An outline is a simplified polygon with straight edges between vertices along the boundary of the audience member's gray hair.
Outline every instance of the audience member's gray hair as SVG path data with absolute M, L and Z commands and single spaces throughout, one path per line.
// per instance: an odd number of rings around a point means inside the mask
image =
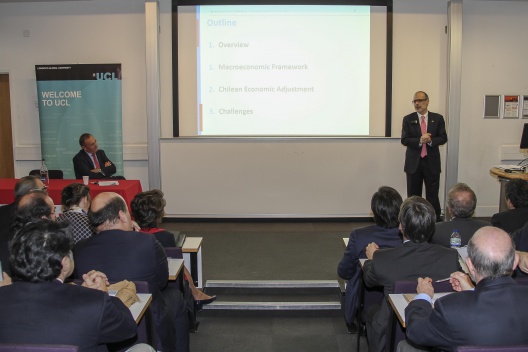
M 18 200 L 23 196 L 29 193 L 34 189 L 38 188 L 37 182 L 39 179 L 38 177 L 30 175 L 31 176 L 25 176 L 19 179 L 15 186 L 14 192 L 15 196 L 15 199 Z
M 450 209 L 453 216 L 457 218 L 468 218 L 472 217 L 475 211 L 477 200 L 476 196 L 474 192 L 467 184 L 463 183 L 458 183 L 449 190 L 448 195 L 447 204 Z M 469 195 L 469 197 L 461 196 L 464 192 Z

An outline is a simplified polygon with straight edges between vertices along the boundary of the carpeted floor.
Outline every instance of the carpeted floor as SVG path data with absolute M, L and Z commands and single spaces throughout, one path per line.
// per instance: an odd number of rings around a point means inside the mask
M 173 231 L 178 230 L 190 236 L 203 237 L 203 267 L 204 283 L 208 280 L 337 280 L 336 269 L 345 248 L 342 238 L 347 237 L 352 228 L 367 225 L 363 223 L 337 222 L 298 222 L 228 223 L 224 222 L 212 223 L 190 223 L 166 222 L 162 227 Z M 329 316 L 325 314 L 282 314 L 278 315 L 255 312 L 243 314 L 228 312 L 211 314 L 204 310 L 199 316 L 200 326 L 197 334 L 191 334 L 191 351 L 196 352 L 250 351 L 255 352 L 295 352 L 348 351 L 355 350 L 357 336 L 348 334 L 343 318 L 339 313 Z M 361 352 L 367 351 L 366 338 L 362 337 Z

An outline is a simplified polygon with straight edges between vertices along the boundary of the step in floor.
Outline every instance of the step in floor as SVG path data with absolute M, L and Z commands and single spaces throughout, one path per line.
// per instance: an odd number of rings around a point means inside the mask
M 229 281 L 212 280 L 205 283 L 205 291 L 210 295 L 217 295 L 217 300 L 209 305 L 204 306 L 204 311 L 283 311 L 308 311 L 341 312 L 341 294 L 337 280 L 323 281 Z

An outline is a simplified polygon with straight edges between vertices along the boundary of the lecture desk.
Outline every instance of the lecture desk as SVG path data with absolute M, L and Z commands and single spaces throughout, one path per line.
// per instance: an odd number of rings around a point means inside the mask
M 169 274 L 168 280 L 175 281 L 180 273 L 184 265 L 184 259 L 168 258 L 168 262 Z
M 389 302 L 392 308 L 401 324 L 404 328 L 406 327 L 405 320 L 405 309 L 409 303 L 417 294 L 389 294 Z M 448 295 L 454 292 L 440 292 L 438 293 L 434 293 L 433 298 L 433 304 L 439 298 Z
M 203 237 L 186 237 L 185 241 L 182 247 L 182 251 L 185 264 L 189 271 L 194 281 L 196 287 L 202 288 L 202 252 L 201 248 Z
M 137 324 L 139 324 L 141 319 L 152 300 L 152 294 L 148 293 L 137 293 L 138 299 L 139 297 L 139 302 L 136 302 L 132 304 L 129 308 Z
M 114 192 L 120 194 L 125 199 L 130 211 L 130 203 L 136 194 L 142 192 L 141 184 L 139 180 L 116 180 L 120 185 L 105 186 L 101 186 L 92 183 L 97 181 L 90 180 L 90 194 L 93 199 L 98 194 L 104 192 Z M 51 179 L 47 190 L 49 195 L 52 199 L 56 206 L 61 204 L 61 193 L 64 187 L 75 182 L 82 183 L 82 180 L 68 179 Z M 14 202 L 14 189 L 17 179 L 0 178 L 0 204 L 8 204 Z M 109 180 L 100 180 L 103 181 L 111 181 Z

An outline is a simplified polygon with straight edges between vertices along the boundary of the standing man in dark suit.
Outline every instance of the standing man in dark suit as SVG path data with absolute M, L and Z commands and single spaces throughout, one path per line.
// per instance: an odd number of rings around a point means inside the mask
M 466 246 L 469 240 L 479 228 L 492 225 L 489 222 L 481 220 L 475 219 L 473 217 L 477 202 L 477 198 L 473 190 L 466 183 L 456 183 L 449 191 L 447 197 L 447 210 L 451 217 L 451 221 L 436 222 L 435 231 L 430 243 L 438 244 L 446 247 L 450 247 L 450 241 L 451 235 L 456 228 L 461 236 L 461 246 Z
M 451 283 L 455 291 L 460 291 L 436 300 L 433 308 L 431 302 L 434 292 L 430 278 L 419 279 L 417 289 L 418 294 L 405 310 L 408 339 L 419 346 L 436 347 L 441 350 L 454 351 L 457 346 L 471 345 L 476 346 L 497 346 L 528 345 L 528 321 L 526 317 L 528 313 L 528 287 L 516 283 L 510 276 L 517 265 L 519 258 L 509 235 L 502 230 L 494 227 L 483 227 L 477 231 L 468 244 L 468 257 L 466 261 L 471 276 L 476 284 L 475 288 L 466 274 L 457 271 L 451 275 Z M 402 351 L 409 350 L 409 343 L 402 341 L 398 347 Z
M 403 202 L 399 215 L 400 229 L 403 235 L 403 245 L 399 247 L 386 249 L 378 249 L 377 243 L 370 243 L 366 249 L 367 260 L 363 268 L 363 277 L 367 287 L 383 286 L 386 296 L 393 292 L 394 282 L 403 280 L 415 280 L 419 277 L 429 276 L 434 280 L 448 278 L 452 272 L 460 270 L 460 266 L 458 262 L 458 254 L 456 250 L 439 246 L 428 242 L 433 233 L 435 226 L 435 212 L 431 205 L 423 198 L 416 196 L 412 196 Z M 379 307 L 374 306 L 367 313 L 367 334 L 370 352 L 387 351 L 389 347 L 388 325 L 391 309 L 385 298 Z
M 407 180 L 407 197 L 415 195 L 422 196 L 422 185 L 425 184 L 426 198 L 431 204 L 436 212 L 436 221 L 441 221 L 441 209 L 438 195 L 439 191 L 441 164 L 439 146 L 447 143 L 447 136 L 444 119 L 442 115 L 428 111 L 429 97 L 424 91 L 418 91 L 415 94 L 412 102 L 416 111 L 404 117 L 402 126 L 401 143 L 406 147 L 406 155 L 404 169 Z
M 104 272 L 110 281 L 147 281 L 152 298 L 154 321 L 161 346 L 155 346 L 164 352 L 189 352 L 189 326 L 187 312 L 181 291 L 177 288 L 168 287 L 168 261 L 165 251 L 155 237 L 145 233 L 132 231 L 132 222 L 125 200 L 119 195 L 112 192 L 105 192 L 99 194 L 93 199 L 89 214 L 89 218 L 97 234 L 85 240 L 78 241 L 74 248 L 74 255 L 76 262 L 75 273 L 77 277 L 88 270 L 96 270 Z
M 90 133 L 83 133 L 79 139 L 79 143 L 82 149 L 74 156 L 73 160 L 75 176 L 78 179 L 82 179 L 83 176 L 89 176 L 90 179 L 100 179 L 109 178 L 116 173 L 116 167 L 108 158 L 103 150 L 99 149 L 96 139 Z
M 74 263 L 71 250 L 74 244 L 73 239 L 66 224 L 48 220 L 41 220 L 25 225 L 15 236 L 11 245 L 12 284 L 0 288 L 0 342 L 22 344 L 64 344 L 78 346 L 81 351 L 107 351 L 106 344 L 127 340 L 135 337 L 137 333 L 137 325 L 129 310 L 119 299 L 108 295 L 106 276 L 102 273 L 93 271 L 83 275 L 84 282 L 82 286 L 62 284 L 73 271 Z
M 391 187 L 383 186 L 378 189 L 371 198 L 371 209 L 373 213 L 374 220 L 376 224 L 361 228 L 355 229 L 350 233 L 349 241 L 342 259 L 338 266 L 338 275 L 347 281 L 345 296 L 345 320 L 349 333 L 355 333 L 359 331 L 358 326 L 354 323 L 358 309 L 361 286 L 362 272 L 359 261 L 360 258 L 366 258 L 365 248 L 371 242 L 375 242 L 382 248 L 389 248 L 401 246 L 402 239 L 400 234 L 398 216 L 401 205 L 403 201 L 399 193 Z

